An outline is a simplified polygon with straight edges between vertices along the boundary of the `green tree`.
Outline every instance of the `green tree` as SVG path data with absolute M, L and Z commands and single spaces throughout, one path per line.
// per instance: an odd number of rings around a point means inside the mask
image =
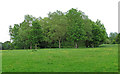
M 35 47 L 35 49 L 37 49 L 37 45 L 41 43 L 40 42 L 44 41 L 43 40 L 43 31 L 41 25 L 42 24 L 40 24 L 38 19 L 35 19 L 32 23 L 31 29 L 32 27 L 31 31 L 32 41 Z
M 63 14 L 62 12 L 57 10 L 56 12 L 50 13 L 48 14 L 50 21 L 51 26 L 51 30 L 50 30 L 52 34 L 52 39 L 54 40 L 58 40 L 59 44 L 59 49 L 61 46 L 61 41 L 66 33 L 67 31 L 67 19 L 65 15 L 64 16 L 64 12 Z
M 3 50 L 7 50 L 10 49 L 10 41 L 7 41 L 2 44 L 2 48 Z
M 120 33 L 118 33 L 115 39 L 116 43 L 119 44 L 120 44 Z
M 53 34 L 51 30 L 52 28 L 50 27 L 52 27 L 50 23 L 50 19 L 48 17 L 44 17 L 43 20 L 40 16 L 39 19 L 41 21 L 39 21 L 41 25 L 43 32 L 44 40 L 42 42 L 41 47 L 49 47 L 50 46 L 51 48 L 51 45 L 50 45 L 53 40 L 53 38 L 52 40 Z
M 94 22 L 89 19 L 85 19 L 84 22 L 84 24 L 85 34 L 86 32 L 85 37 L 86 37 L 85 40 L 85 46 L 88 47 L 92 47 L 93 36 L 93 32 L 92 31 L 93 27 L 92 27 L 94 24 Z
M 72 39 L 74 41 L 76 49 L 78 46 L 78 42 L 85 39 L 85 32 L 83 28 L 84 27 L 82 15 L 82 12 L 77 10 L 78 9 L 73 9 L 73 8 L 69 10 L 66 14 L 69 26 L 68 25 L 68 30 L 70 31 L 67 32 L 70 37 L 69 39 Z
M 98 20 L 94 23 L 96 24 L 93 24 L 93 29 L 92 30 L 93 36 L 92 47 L 96 47 L 105 42 L 107 38 L 107 35 L 106 30 L 103 24 L 102 25 L 100 20 Z
M 12 41 L 13 40 L 12 44 L 16 50 L 16 48 L 23 48 L 25 49 L 26 47 L 28 50 L 29 47 L 32 48 L 31 45 L 32 47 L 32 40 L 31 42 L 32 38 L 31 36 L 33 35 L 30 34 L 32 23 L 32 21 L 36 18 L 31 15 L 25 15 L 25 20 L 21 23 L 19 24 L 21 25 L 15 24 L 13 28 L 10 27 L 9 30 L 11 37 Z
M 30 35 L 31 37 L 30 32 L 30 28 L 31 30 L 29 23 L 28 22 L 24 20 L 20 25 L 20 28 L 18 34 L 19 32 L 19 41 L 23 43 L 20 43 L 21 47 L 25 49 L 25 48 L 29 48 L 30 46 L 30 40 L 31 42 Z
M 117 35 L 117 32 L 112 32 L 109 34 L 109 38 L 112 44 L 115 44 L 115 39 Z
M 16 49 L 21 47 L 19 43 L 21 43 L 19 41 L 20 37 L 19 39 L 19 33 L 18 33 L 20 26 L 18 24 L 14 24 L 14 28 L 13 26 L 12 31 L 10 31 L 11 39 L 14 41 L 12 43 L 15 49 Z

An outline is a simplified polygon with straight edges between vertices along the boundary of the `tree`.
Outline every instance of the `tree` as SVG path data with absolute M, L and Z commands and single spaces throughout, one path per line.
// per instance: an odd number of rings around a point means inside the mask
M 69 10 L 66 14 L 69 26 L 68 25 L 68 30 L 70 31 L 67 32 L 70 37 L 69 39 L 72 39 L 74 41 L 76 49 L 78 46 L 78 41 L 86 39 L 85 38 L 85 32 L 83 28 L 84 27 L 83 22 L 82 18 L 83 20 L 82 16 L 82 12 L 77 10 L 78 9 L 73 9 L 73 8 Z
M 25 49 L 25 48 L 29 48 L 31 45 L 31 40 L 30 36 L 31 38 L 30 31 L 31 28 L 29 24 L 31 23 L 28 23 L 28 22 L 24 20 L 20 25 L 20 28 L 18 34 L 19 32 L 19 41 L 23 43 L 20 43 L 21 47 Z
M 52 39 L 54 40 L 58 40 L 59 42 L 59 49 L 61 47 L 60 44 L 61 46 L 61 41 L 63 38 L 67 30 L 67 19 L 65 15 L 64 16 L 64 12 L 63 14 L 62 12 L 57 10 L 56 12 L 50 13 L 48 14 L 50 21 L 51 26 L 51 30 L 50 30 L 53 34 L 52 38 L 53 37 Z
M 19 43 L 21 43 L 19 41 L 20 37 L 19 39 L 19 33 L 18 33 L 20 26 L 18 24 L 14 24 L 14 28 L 13 26 L 12 30 L 10 30 L 10 34 L 11 38 L 13 41 L 12 43 L 15 49 L 20 48 L 21 47 Z
M 42 33 L 43 35 L 42 31 L 41 24 L 40 26 L 39 20 L 31 15 L 25 15 L 25 18 L 24 23 L 23 21 L 20 25 L 19 33 L 20 41 L 22 41 L 24 45 L 24 48 L 29 48 L 29 46 L 31 50 L 32 48 L 33 44 L 35 47 L 35 49 L 37 49 L 37 45 L 43 40 Z
M 32 24 L 34 20 L 35 22 L 36 18 L 31 15 L 25 15 L 24 19 L 25 17 L 26 26 L 26 30 L 25 28 L 26 32 L 24 31 L 22 32 L 25 32 L 27 36 L 26 39 L 27 37 L 26 44 L 27 46 L 28 44 L 31 50 L 32 48 L 32 47 L 34 44 L 33 38 L 32 29 L 33 24 Z
M 12 26 L 10 25 L 9 27 L 9 31 L 10 35 L 11 37 L 12 36 Z M 10 42 L 11 42 L 11 38 L 10 36 Z
M 86 37 L 85 40 L 85 46 L 88 47 L 92 47 L 93 35 L 92 29 L 93 29 L 94 22 L 89 19 L 85 19 L 84 22 L 84 24 L 85 34 L 86 32 L 85 37 Z
M 50 23 L 50 19 L 48 17 L 44 17 L 43 20 L 40 16 L 39 19 L 41 21 L 39 21 L 41 25 L 43 33 L 44 39 L 41 44 L 41 47 L 45 47 L 45 48 L 50 46 L 51 48 L 51 45 L 49 44 L 51 44 L 53 40 L 52 37 L 53 39 L 52 27 Z
M 112 44 L 115 44 L 115 39 L 117 35 L 117 32 L 112 32 L 109 34 L 109 38 Z
M 118 33 L 115 39 L 116 43 L 119 44 L 120 44 L 120 33 Z
M 96 24 L 93 24 L 93 30 L 92 28 L 93 38 L 92 43 L 92 47 L 96 47 L 105 42 L 107 38 L 107 34 L 105 28 L 103 24 L 102 25 L 100 20 L 98 20 L 94 23 Z
M 7 41 L 2 44 L 2 48 L 3 50 L 7 50 L 10 49 L 10 41 Z
M 38 19 L 36 19 L 32 22 L 32 26 L 31 29 L 32 27 L 31 31 L 32 41 L 35 46 L 35 49 L 37 49 L 37 45 L 41 42 L 43 41 L 43 31 L 41 25 L 42 24 L 40 24 Z
M 32 21 L 36 18 L 31 15 L 25 15 L 25 19 L 22 23 L 21 22 L 19 26 L 19 24 L 15 24 L 13 28 L 10 27 L 9 30 L 12 41 L 13 39 L 12 46 L 13 44 L 15 49 L 18 48 L 25 48 L 23 49 L 28 48 L 30 48 L 28 47 L 32 48 L 32 40 L 31 42 L 32 38 L 32 35 L 30 34 L 32 23 Z

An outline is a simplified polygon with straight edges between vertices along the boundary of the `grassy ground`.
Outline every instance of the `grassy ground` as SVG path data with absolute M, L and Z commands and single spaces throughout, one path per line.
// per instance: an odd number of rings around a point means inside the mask
M 97 48 L 77 48 L 79 49 L 71 48 L 51 49 L 38 49 L 38 51 L 34 52 L 31 51 L 33 50 L 3 50 L 2 53 L 2 71 L 5 72 L 118 72 L 118 46 L 116 45 L 103 45 Z

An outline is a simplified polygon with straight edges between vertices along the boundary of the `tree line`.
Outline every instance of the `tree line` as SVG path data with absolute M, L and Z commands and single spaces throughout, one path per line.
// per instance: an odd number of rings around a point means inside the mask
M 107 38 L 106 43 L 111 44 L 120 44 L 120 33 L 114 32 L 112 32 L 109 34 L 109 38 Z
M 100 45 L 100 44 L 107 43 L 106 41 L 108 40 L 108 36 L 105 29 L 104 24 L 102 24 L 100 20 L 98 20 L 95 22 L 88 18 L 88 16 L 83 12 L 77 9 L 71 8 L 73 9 L 68 10 L 67 12 L 63 12 L 58 10 L 54 12 L 50 12 L 48 13 L 48 17 L 43 17 L 45 18 L 39 17 L 37 18 L 31 15 L 25 15 L 24 20 L 24 21 L 19 24 L 14 24 L 13 28 L 10 24 L 9 29 L 9 31 L 11 39 L 11 42 L 9 42 L 11 50 L 12 49 L 31 49 L 36 48 L 34 49 L 41 48 L 55 48 L 74 47 L 76 48 L 84 46 L 87 47 L 96 47 Z

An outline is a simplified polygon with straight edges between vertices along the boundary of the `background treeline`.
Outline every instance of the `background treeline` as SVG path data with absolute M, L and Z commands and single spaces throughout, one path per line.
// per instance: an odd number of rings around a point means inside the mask
M 115 44 L 120 44 L 120 33 L 115 32 L 111 32 L 109 35 L 109 37 L 106 41 L 106 43 Z
M 57 10 L 56 12 L 49 12 L 48 17 L 40 18 L 42 17 L 37 18 L 32 16 L 33 15 L 25 15 L 25 18 L 23 22 L 19 24 L 14 24 L 13 28 L 11 25 L 9 28 L 9 32 L 11 37 L 11 41 L 12 42 L 8 41 L 4 43 L 3 44 L 3 49 L 7 49 L 5 48 L 7 45 L 7 48 L 12 49 L 25 49 L 42 48 L 61 48 L 66 47 L 64 48 L 73 47 L 77 48 L 80 47 L 96 47 L 100 45 L 100 44 L 107 43 L 114 43 L 115 40 L 115 43 L 119 43 L 119 34 L 114 35 L 116 36 L 114 40 L 111 35 L 109 38 L 106 32 L 106 28 L 105 30 L 104 24 L 102 24 L 100 20 L 98 20 L 95 22 L 88 18 L 88 16 L 83 12 L 79 10 L 73 8 L 64 13 L 60 11 Z

